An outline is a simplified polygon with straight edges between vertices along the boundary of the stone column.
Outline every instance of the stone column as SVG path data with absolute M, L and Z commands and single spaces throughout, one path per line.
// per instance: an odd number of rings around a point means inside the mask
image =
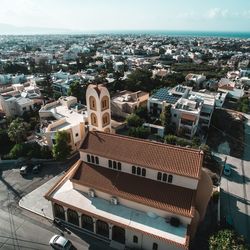
M 113 225 L 111 224 L 109 224 L 109 239 L 112 240 L 112 231 Z
M 96 219 L 95 218 L 91 218 L 93 219 L 93 231 L 96 235 Z
M 79 222 L 79 227 L 82 228 L 82 218 L 81 213 L 78 212 Z
M 68 219 L 67 208 L 64 208 L 65 216 L 65 221 L 68 222 Z

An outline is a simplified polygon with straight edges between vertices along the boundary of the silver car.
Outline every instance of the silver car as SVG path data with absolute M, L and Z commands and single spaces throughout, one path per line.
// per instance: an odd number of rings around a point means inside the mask
M 62 236 L 58 235 L 54 235 L 50 240 L 49 242 L 50 246 L 54 248 L 54 249 L 63 250 L 69 250 L 72 246 L 71 242 Z

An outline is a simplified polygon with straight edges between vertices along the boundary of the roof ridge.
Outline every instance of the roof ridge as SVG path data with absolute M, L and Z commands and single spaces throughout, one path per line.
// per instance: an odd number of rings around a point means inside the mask
M 131 137 L 129 136 L 117 134 L 108 133 L 101 131 L 90 131 L 89 133 L 93 134 L 94 136 L 96 133 L 100 134 L 104 134 L 108 136 L 124 138 L 124 139 L 132 141 L 140 141 L 138 142 L 154 145 L 171 148 L 174 148 L 178 150 L 182 150 L 196 153 L 203 154 L 203 151 L 200 149 L 189 148 L 183 147 L 177 145 L 167 144 L 159 142 L 152 141 L 144 139 Z

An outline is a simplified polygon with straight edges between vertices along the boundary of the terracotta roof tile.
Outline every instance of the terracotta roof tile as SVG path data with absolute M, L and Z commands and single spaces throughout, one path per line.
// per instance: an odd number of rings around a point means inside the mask
M 122 172 L 113 170 L 106 168 L 89 164 L 83 162 L 78 168 L 73 176 L 72 175 L 71 181 L 97 190 L 102 191 L 114 196 L 120 197 L 163 210 L 189 217 L 193 216 L 194 209 L 193 204 L 195 195 L 195 191 L 193 190 L 164 183 L 145 178 L 136 176 Z
M 134 165 L 141 166 L 157 170 L 194 178 L 199 178 L 203 159 L 203 152 L 200 150 L 191 149 L 160 143 L 153 142 L 125 136 L 100 132 L 94 131 L 96 132 L 89 132 L 81 146 L 80 151 L 101 156 L 110 159 L 128 163 Z

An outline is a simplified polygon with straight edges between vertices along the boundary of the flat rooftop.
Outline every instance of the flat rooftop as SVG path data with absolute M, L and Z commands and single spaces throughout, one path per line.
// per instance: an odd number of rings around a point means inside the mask
M 171 226 L 170 224 L 166 222 L 165 218 L 160 217 L 152 213 L 147 213 L 136 210 L 119 204 L 113 205 L 107 200 L 97 197 L 91 198 L 85 193 L 75 190 L 70 180 L 67 180 L 52 196 L 53 200 L 57 200 L 64 203 L 69 204 L 74 207 L 78 209 L 91 214 L 95 214 L 99 216 L 119 224 L 123 224 L 124 226 L 128 227 L 148 233 L 156 237 L 160 237 L 166 239 L 185 245 L 187 232 L 187 227 L 183 225 L 176 227 Z
M 42 108 L 39 112 L 51 112 L 51 116 L 53 116 L 58 120 L 62 118 L 65 118 L 65 122 L 64 123 L 52 128 L 52 131 L 66 129 L 79 124 L 79 123 L 84 122 L 87 117 L 87 115 L 86 111 L 83 110 L 81 113 L 79 113 L 74 109 L 68 109 L 68 107 L 59 103 L 56 104 L 45 109 Z M 76 108 L 76 106 L 72 105 L 72 108 Z M 81 106 L 80 106 L 81 108 L 83 107 Z

